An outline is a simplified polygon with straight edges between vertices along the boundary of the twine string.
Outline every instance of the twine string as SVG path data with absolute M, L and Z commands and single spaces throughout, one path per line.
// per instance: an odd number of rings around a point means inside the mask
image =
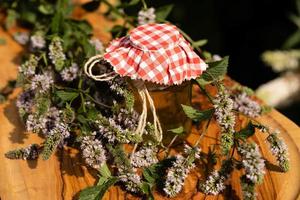
M 92 71 L 93 67 L 95 67 L 97 63 L 99 63 L 102 59 L 103 56 L 101 55 L 97 55 L 92 57 L 85 63 L 84 67 L 84 71 L 86 75 L 92 78 L 97 81 L 108 81 L 113 79 L 118 75 L 114 72 L 104 73 L 100 75 L 94 75 Z
M 148 90 L 143 81 L 134 81 L 134 85 L 137 89 L 142 102 L 142 110 L 137 127 L 135 131 L 135 133 L 141 136 L 144 134 L 146 125 L 147 123 L 147 101 L 148 101 L 150 109 L 151 109 L 153 117 L 154 133 L 156 138 L 158 142 L 162 142 L 162 128 L 160 122 L 156 113 L 156 109 L 154 103 L 154 102 Z M 92 57 L 85 63 L 84 67 L 84 71 L 86 75 L 93 79 L 97 81 L 108 81 L 114 79 L 118 74 L 115 72 L 104 73 L 99 75 L 94 75 L 92 71 L 96 64 L 97 63 L 101 61 L 103 57 L 102 55 L 97 55 Z M 138 144 L 135 144 L 131 155 L 131 159 L 136 149 Z

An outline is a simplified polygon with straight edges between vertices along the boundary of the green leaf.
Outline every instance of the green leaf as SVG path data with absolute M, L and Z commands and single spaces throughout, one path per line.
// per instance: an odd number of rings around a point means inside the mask
M 67 104 L 65 109 L 63 111 L 63 115 L 64 121 L 68 123 L 72 123 L 74 121 L 75 117 L 75 113 L 73 109 L 70 105 L 71 104 Z
M 81 42 L 85 53 L 87 58 L 94 56 L 96 54 L 96 50 L 94 46 L 93 46 L 86 38 L 81 41 Z
M 6 40 L 4 38 L 0 38 L 0 45 L 5 45 L 6 44 Z
M 185 105 L 182 105 L 182 107 L 186 115 L 191 119 L 196 122 L 198 122 L 209 119 L 212 115 L 214 113 L 214 109 L 210 109 L 201 111 L 193 108 L 193 107 Z
M 55 64 L 55 70 L 59 72 L 63 69 L 65 62 L 64 64 L 64 60 L 57 60 Z
M 54 13 L 54 9 L 52 5 L 50 4 L 42 4 L 38 6 L 38 9 L 41 13 L 46 15 L 50 15 Z
M 122 4 L 117 7 L 119 8 L 125 8 L 136 5 L 141 1 L 139 0 L 131 0 L 131 1 L 127 3 L 128 2 L 122 3 Z
M 78 97 L 80 95 L 78 94 L 80 93 L 71 91 L 67 91 L 59 90 L 61 91 L 56 91 L 56 95 L 61 99 L 64 101 L 71 101 Z
M 64 21 L 62 13 L 58 11 L 57 11 L 53 17 L 51 21 L 50 27 L 53 34 L 54 33 L 58 33 L 61 27 L 62 27 L 63 19 Z
M 297 30 L 297 31 L 293 33 L 293 34 L 288 37 L 288 39 L 284 42 L 283 47 L 285 49 L 289 49 L 293 47 L 294 47 L 300 43 L 300 30 Z
M 115 25 L 110 31 L 114 39 L 115 38 L 116 38 L 124 36 L 127 34 L 128 28 L 126 28 L 120 25 Z
M 87 120 L 85 116 L 79 114 L 79 116 L 78 114 L 76 118 L 80 123 L 85 124 L 87 123 Z
M 99 171 L 102 177 L 106 178 L 110 178 L 111 177 L 111 173 L 106 163 L 104 164 L 100 167 Z
M 37 21 L 37 16 L 35 12 L 28 11 L 24 11 L 23 13 L 22 11 L 20 18 L 21 16 L 22 20 L 26 21 L 33 24 Z
M 300 15 L 300 0 L 296 0 L 296 8 L 299 15 Z
M 300 28 L 300 17 L 293 14 L 289 16 L 290 20 L 299 28 Z
M 181 135 L 185 133 L 185 130 L 183 126 L 180 126 L 180 127 L 168 130 L 169 131 L 177 135 Z
M 154 200 L 154 197 L 151 190 L 152 186 L 148 183 L 146 182 L 142 182 L 144 183 L 140 184 L 140 186 L 139 186 L 142 192 L 142 193 L 146 194 L 148 198 L 146 199 L 150 200 Z
M 14 25 L 18 17 L 18 13 L 14 10 L 12 9 L 8 9 L 7 12 L 7 16 L 5 21 L 5 25 L 6 29 L 10 28 L 13 24 Z
M 109 188 L 110 187 L 114 185 L 118 180 L 116 177 L 112 177 L 108 179 L 104 184 L 91 187 L 89 187 L 81 191 L 79 195 L 79 200 L 98 200 L 102 199 L 105 193 Z
M 165 170 L 171 166 L 172 166 L 173 160 L 174 162 L 174 157 L 170 157 L 170 158 L 165 159 L 146 168 L 144 168 L 143 172 L 143 176 L 148 183 L 151 184 L 155 184 L 159 179 L 163 179 L 163 177 Z
M 251 123 L 253 122 L 249 122 L 247 126 L 246 127 L 242 129 L 238 132 L 235 133 L 235 137 L 236 139 L 240 139 L 244 140 L 252 136 L 255 132 L 255 126 Z
M 151 168 L 145 168 L 143 171 L 143 176 L 148 183 L 153 184 L 155 183 L 156 177 L 153 177 L 153 171 L 152 173 Z
M 223 79 L 227 72 L 229 57 L 227 56 L 222 59 L 222 60 L 214 62 L 208 63 L 209 67 L 208 68 L 200 77 L 196 79 L 197 83 L 203 86 L 212 82 L 215 81 Z
M 195 48 L 196 47 L 201 47 L 205 45 L 206 43 L 207 45 L 208 40 L 206 39 L 202 39 L 204 40 L 201 40 L 193 42 L 192 46 Z
M 93 29 L 90 23 L 87 21 L 86 20 L 78 21 L 72 20 L 74 21 L 69 21 L 71 22 L 71 26 L 76 26 L 77 30 L 78 28 L 79 30 L 87 35 L 88 35 L 92 34 Z M 87 38 L 86 38 L 87 40 L 89 39 Z
M 131 167 L 130 160 L 129 160 L 125 151 L 122 145 L 116 145 L 114 146 L 108 143 L 107 142 L 106 146 L 108 150 L 112 156 L 114 160 L 114 164 L 118 167 L 122 167 L 129 168 Z
M 43 115 L 49 110 L 51 103 L 50 99 L 45 97 L 41 97 L 36 99 L 37 111 L 37 115 L 41 116 L 42 115 Z
M 261 105 L 261 113 L 262 115 L 270 113 L 272 111 L 272 107 L 267 105 L 263 105 L 262 107 Z
M 97 120 L 99 113 L 99 111 L 95 108 L 90 108 L 88 111 L 87 115 L 87 119 L 92 120 L 90 121 L 94 121 Z
M 157 8 L 155 12 L 157 21 L 164 21 L 168 16 L 172 10 L 174 5 L 172 4 L 168 4 L 170 5 L 167 5 Z

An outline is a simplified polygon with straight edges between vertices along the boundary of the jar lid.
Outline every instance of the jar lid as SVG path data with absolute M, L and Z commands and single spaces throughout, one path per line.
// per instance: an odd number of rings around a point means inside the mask
M 180 34 L 176 27 L 172 25 L 158 24 L 146 24 L 133 29 L 130 33 L 130 40 L 135 47 L 140 48 L 143 50 L 148 50 L 150 51 L 162 49 L 167 49 L 174 46 L 179 43 Z
M 166 24 L 145 24 L 134 29 L 130 32 L 129 36 L 127 36 L 113 40 L 107 49 L 105 54 L 103 55 L 103 59 L 110 63 L 113 67 L 115 72 L 122 76 L 127 76 L 133 79 L 139 79 L 159 84 L 168 85 L 181 84 L 183 81 L 192 79 L 200 76 L 207 67 L 206 63 L 194 52 L 190 44 L 182 36 L 174 25 Z

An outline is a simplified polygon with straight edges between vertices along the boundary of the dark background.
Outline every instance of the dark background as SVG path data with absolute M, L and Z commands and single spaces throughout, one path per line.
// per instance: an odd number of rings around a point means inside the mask
M 279 74 L 274 73 L 271 68 L 266 66 L 261 59 L 261 54 L 267 50 L 281 49 L 283 43 L 297 28 L 290 20 L 288 16 L 293 13 L 296 13 L 296 7 L 295 0 L 198 0 L 152 0 L 147 2 L 156 6 L 161 5 L 165 5 L 169 3 L 174 3 L 174 8 L 168 19 L 180 27 L 186 32 L 195 40 L 204 39 L 208 39 L 208 44 L 204 46 L 204 49 L 214 54 L 218 54 L 222 56 L 229 55 L 230 59 L 229 75 L 234 79 L 243 84 L 255 89 L 261 84 L 266 82 L 278 76 Z M 300 124 L 300 102 L 286 108 L 278 109 L 283 113 L 294 121 Z

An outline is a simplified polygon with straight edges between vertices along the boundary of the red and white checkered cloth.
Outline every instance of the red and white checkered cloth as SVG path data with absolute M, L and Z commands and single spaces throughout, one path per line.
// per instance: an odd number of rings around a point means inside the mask
M 115 71 L 122 76 L 128 76 L 134 79 L 139 79 L 165 85 L 181 84 L 185 80 L 189 80 L 198 77 L 207 67 L 206 63 L 193 51 L 190 45 L 179 32 L 175 26 L 168 24 L 145 24 L 134 29 L 130 32 L 129 36 L 123 37 L 112 41 L 103 57 L 107 61 L 113 66 Z

